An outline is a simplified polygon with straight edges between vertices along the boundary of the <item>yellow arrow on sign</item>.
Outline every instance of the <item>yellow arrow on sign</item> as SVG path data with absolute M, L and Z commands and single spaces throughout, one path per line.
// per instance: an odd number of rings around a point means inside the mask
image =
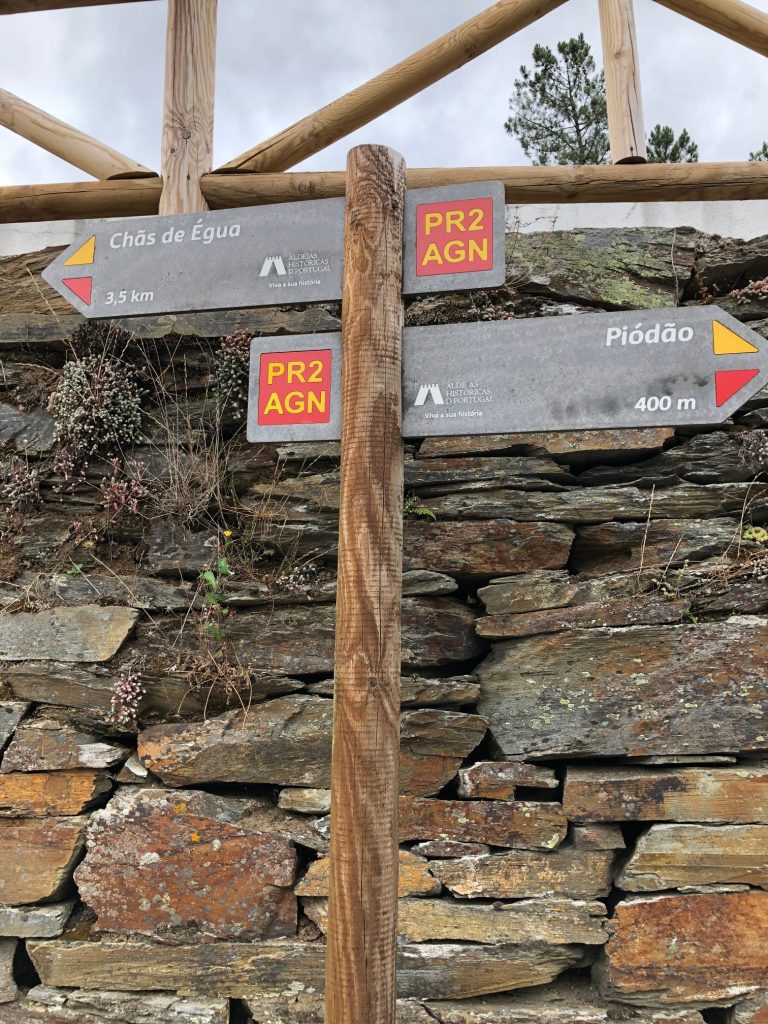
M 757 347 L 742 338 L 729 328 L 717 321 L 713 321 L 713 342 L 715 355 L 724 355 L 760 352 Z
M 71 256 L 64 261 L 64 266 L 88 265 L 94 263 L 96 235 L 93 235 Z

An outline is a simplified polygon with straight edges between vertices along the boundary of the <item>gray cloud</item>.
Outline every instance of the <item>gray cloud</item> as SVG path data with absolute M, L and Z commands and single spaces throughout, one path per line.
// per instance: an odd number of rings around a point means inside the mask
M 399 60 L 487 6 L 484 0 L 328 0 L 321 3 L 287 0 L 275 5 L 251 0 L 219 0 L 215 161 L 226 161 Z M 161 2 L 3 17 L 0 21 L 0 63 L 4 87 L 151 166 L 158 169 L 166 5 Z M 599 56 L 599 35 L 595 0 L 574 0 L 405 104 L 300 165 L 317 169 L 342 169 L 348 146 L 362 142 L 386 143 L 398 149 L 412 166 L 527 164 L 518 144 L 502 130 L 513 80 L 537 41 L 551 45 L 582 30 Z M 651 0 L 635 0 L 647 129 L 658 121 L 689 130 L 698 143 L 702 160 L 743 160 L 768 137 L 765 100 L 768 89 L 768 64 L 765 59 L 660 7 Z M 0 184 L 77 180 L 85 175 L 0 128 Z M 755 7 L 768 12 L 768 0 L 752 0 Z

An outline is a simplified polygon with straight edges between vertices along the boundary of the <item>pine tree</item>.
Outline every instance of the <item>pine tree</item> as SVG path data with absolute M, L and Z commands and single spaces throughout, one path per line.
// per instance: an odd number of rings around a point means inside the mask
M 652 130 L 647 141 L 647 159 L 649 163 L 675 163 L 698 162 L 698 147 L 684 128 L 676 139 L 674 131 L 670 126 L 664 126 L 657 124 Z
M 526 155 L 537 165 L 555 164 L 600 164 L 606 162 L 609 148 L 603 71 L 598 72 L 590 48 L 583 35 L 557 43 L 557 56 L 548 46 L 536 45 L 532 53 L 533 70 L 521 65 L 520 76 L 514 83 L 514 93 L 509 102 L 512 115 L 505 123 L 505 130 L 518 138 Z
M 764 141 L 760 149 L 754 152 L 750 152 L 749 157 L 749 162 L 763 162 L 768 161 L 768 142 Z

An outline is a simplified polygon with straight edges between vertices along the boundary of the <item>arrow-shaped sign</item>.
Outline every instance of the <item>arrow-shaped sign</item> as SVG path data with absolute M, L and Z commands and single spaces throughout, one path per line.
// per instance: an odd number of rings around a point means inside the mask
M 604 428 L 711 424 L 725 420 L 768 382 L 768 342 L 718 307 L 705 306 L 407 328 L 403 337 L 403 434 L 407 437 Z M 248 439 L 259 442 L 338 439 L 340 435 L 340 335 L 324 335 L 253 339 L 248 417 Z
M 43 278 L 87 318 L 121 318 L 153 314 L 340 300 L 342 293 L 344 199 L 328 199 L 178 216 L 89 221 L 84 234 L 43 271 Z M 501 181 L 406 192 L 404 220 L 403 294 L 499 286 L 505 279 L 504 226 L 504 189 Z

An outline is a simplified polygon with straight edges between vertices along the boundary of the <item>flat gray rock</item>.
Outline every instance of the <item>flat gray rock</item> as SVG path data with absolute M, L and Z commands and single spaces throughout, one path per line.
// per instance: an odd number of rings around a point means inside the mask
M 62 933 L 76 901 L 72 899 L 59 903 L 37 906 L 0 906 L 0 936 L 22 938 L 56 938 Z
M 55 424 L 50 414 L 42 409 L 36 409 L 26 412 L 5 403 L 0 403 L 0 442 L 11 445 L 16 451 L 31 454 L 39 454 L 51 451 L 55 440 Z
M 483 692 L 478 706 L 504 756 L 510 759 L 631 756 L 766 751 L 768 747 L 768 684 L 765 673 L 765 653 L 768 642 L 768 621 L 743 615 L 724 622 L 695 625 L 639 626 L 614 629 L 584 629 L 498 643 L 478 668 Z
M 39 612 L 21 612 L 0 616 L 0 661 L 53 660 L 64 662 L 101 662 L 109 660 L 118 650 L 131 632 L 139 617 L 139 612 L 130 608 L 84 605 L 72 608 L 61 607 Z
M 128 758 L 130 751 L 127 747 L 101 741 L 97 736 L 79 729 L 61 716 L 49 717 L 39 716 L 24 722 L 19 726 L 0 764 L 0 773 L 53 771 L 80 768 L 111 768 L 121 764 Z

